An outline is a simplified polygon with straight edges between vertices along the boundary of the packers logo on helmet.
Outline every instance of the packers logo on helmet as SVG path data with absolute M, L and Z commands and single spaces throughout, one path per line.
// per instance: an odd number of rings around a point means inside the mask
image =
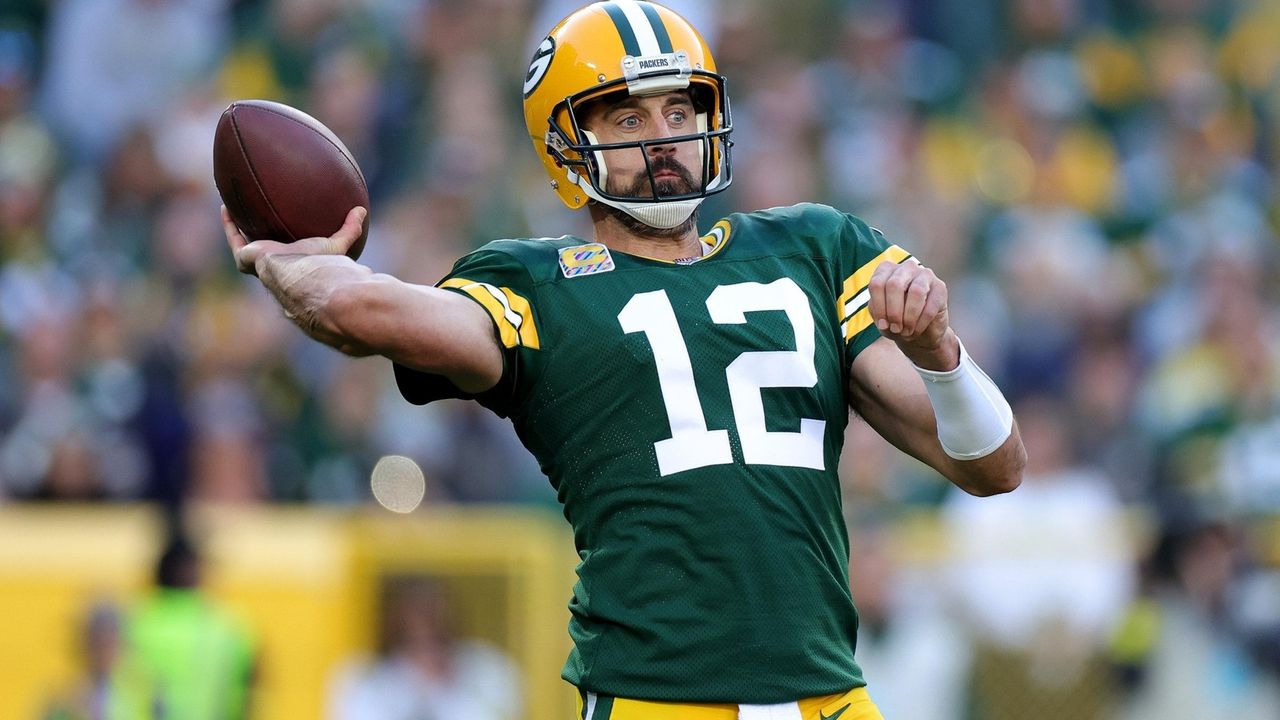
M 568 207 L 576 209 L 593 200 L 618 208 L 652 227 L 669 228 L 683 224 L 706 196 L 725 190 L 731 182 L 730 149 L 731 118 L 724 77 L 718 74 L 710 51 L 700 34 L 682 17 L 659 4 L 637 0 L 616 0 L 594 3 L 573 13 L 556 25 L 534 53 L 524 82 L 524 115 L 531 140 L 557 194 Z M 602 145 L 582 124 L 582 109 L 592 101 L 616 94 L 648 96 L 687 90 L 694 106 L 696 131 L 685 136 Z M 637 197 L 614 194 L 606 189 L 608 174 L 603 151 L 632 148 L 643 153 L 650 145 L 698 142 L 700 181 L 688 192 L 676 195 L 659 194 L 650 169 L 649 194 Z
M 548 36 L 538 47 L 529 68 L 524 85 L 524 94 L 526 98 L 535 90 L 546 75 L 555 49 L 555 40 Z

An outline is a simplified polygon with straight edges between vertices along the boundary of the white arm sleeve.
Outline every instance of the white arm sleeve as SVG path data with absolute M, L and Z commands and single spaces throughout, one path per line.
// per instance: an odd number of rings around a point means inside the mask
M 957 460 L 976 460 L 997 450 L 1011 434 L 1013 414 L 1010 405 L 993 382 L 970 357 L 961 342 L 959 365 L 953 370 L 942 372 L 915 368 L 924 381 L 935 414 L 940 442 L 947 455 Z

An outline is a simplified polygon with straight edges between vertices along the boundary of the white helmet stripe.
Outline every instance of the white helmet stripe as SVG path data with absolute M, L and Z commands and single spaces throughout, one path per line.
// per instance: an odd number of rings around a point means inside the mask
M 637 40 L 641 56 L 657 55 L 662 53 L 658 40 L 653 28 L 643 10 L 635 0 L 616 0 L 614 4 L 622 10 Z

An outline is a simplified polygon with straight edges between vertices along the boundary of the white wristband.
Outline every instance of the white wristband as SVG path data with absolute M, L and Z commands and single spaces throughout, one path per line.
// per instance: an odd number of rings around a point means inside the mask
M 970 357 L 961 342 L 959 365 L 953 370 L 942 372 L 915 367 L 924 381 L 935 414 L 940 442 L 947 455 L 958 460 L 973 460 L 986 456 L 1000 447 L 1011 434 L 1013 414 L 1010 405 L 993 382 Z

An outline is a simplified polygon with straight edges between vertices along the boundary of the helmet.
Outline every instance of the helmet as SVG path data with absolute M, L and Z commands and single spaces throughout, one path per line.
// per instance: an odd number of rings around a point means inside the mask
M 524 84 L 524 113 L 529 135 L 559 197 L 570 209 L 579 209 L 591 199 L 622 210 L 651 227 L 672 228 L 684 223 L 706 196 L 722 191 L 731 183 L 730 154 L 732 125 L 724 77 L 718 74 L 710 50 L 698 32 L 678 14 L 655 3 L 638 0 L 619 0 L 598 2 L 574 12 L 556 25 L 535 51 Z M 645 96 L 688 89 L 695 108 L 696 133 L 655 140 L 601 144 L 581 123 L 580 112 L 587 103 L 614 93 Z M 648 197 L 618 196 L 606 191 L 607 169 L 602 151 L 633 148 L 647 156 L 646 147 L 657 144 L 668 145 L 683 142 L 698 142 L 702 183 L 686 194 L 659 196 L 647 158 L 651 193 Z

